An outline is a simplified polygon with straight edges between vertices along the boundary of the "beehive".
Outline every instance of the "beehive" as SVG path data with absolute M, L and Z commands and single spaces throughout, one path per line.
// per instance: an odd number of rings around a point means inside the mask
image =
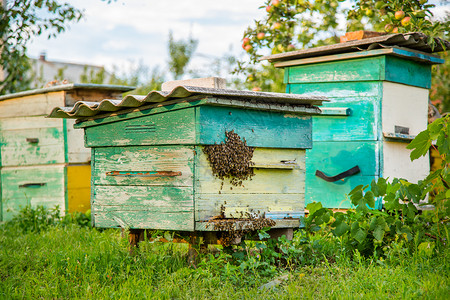
M 9 220 L 23 207 L 27 205 L 43 205 L 49 208 L 59 205 L 62 212 L 69 211 L 84 211 L 89 208 L 90 188 L 90 150 L 85 148 L 83 144 L 83 130 L 73 130 L 73 120 L 48 119 L 44 117 L 56 106 L 69 106 L 80 100 L 95 102 L 105 98 L 115 99 L 120 98 L 122 92 L 130 90 L 130 87 L 82 84 L 69 84 L 7 95 L 0 97 L 0 163 L 1 185 L 0 197 L 1 201 L 0 220 Z
M 403 178 L 415 182 L 424 178 L 429 174 L 429 158 L 425 157 L 411 162 L 409 156 L 410 151 L 405 146 L 420 132 L 427 128 L 428 96 L 431 83 L 431 66 L 444 61 L 430 52 L 442 51 L 440 40 L 433 50 L 427 43 L 427 37 L 420 34 L 412 34 L 395 34 L 275 55 L 266 58 L 277 66 L 284 68 L 288 93 L 329 97 L 330 102 L 324 104 L 322 114 L 313 117 L 313 148 L 306 152 L 306 204 L 317 200 L 329 208 L 351 208 L 351 203 L 346 195 L 357 185 L 366 185 L 378 177 Z M 376 207 L 381 209 L 381 201 L 378 199 Z
M 321 112 L 315 105 L 320 105 L 325 98 L 271 93 L 254 92 L 184 86 L 179 86 L 168 92 L 152 92 L 146 96 L 128 96 L 120 102 L 104 101 L 97 107 L 78 103 L 71 109 L 54 108 L 51 117 L 78 118 L 75 128 L 84 128 L 86 146 L 92 148 L 92 186 L 91 203 L 93 220 L 95 227 L 121 227 L 125 228 L 174 230 L 188 232 L 221 230 L 211 221 L 221 219 L 238 221 L 251 214 L 258 218 L 273 219 L 276 223 L 274 228 L 297 228 L 304 211 L 305 149 L 311 148 L 311 115 Z M 243 180 L 242 184 L 232 185 L 228 179 L 222 180 L 214 176 L 204 147 L 225 142 L 226 132 L 233 132 L 254 149 L 252 160 L 255 175 L 249 180 Z

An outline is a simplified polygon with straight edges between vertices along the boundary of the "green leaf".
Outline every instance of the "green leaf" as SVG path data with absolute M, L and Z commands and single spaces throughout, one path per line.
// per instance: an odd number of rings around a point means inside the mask
M 309 214 L 313 214 L 318 210 L 322 208 L 322 206 L 321 202 L 311 202 L 313 203 L 309 203 L 306 207 L 306 208 L 309 212 Z
M 342 220 L 338 222 L 337 223 L 338 223 L 336 227 L 333 231 L 334 234 L 339 237 L 343 235 L 350 230 L 350 226 L 346 223 Z M 336 222 L 334 223 L 336 224 Z
M 413 150 L 410 155 L 411 161 L 412 161 L 419 158 L 419 157 L 424 156 L 427 154 L 429 149 L 431 145 L 431 141 L 429 133 L 429 131 L 427 130 L 421 132 L 412 140 L 410 144 L 408 144 L 407 149 L 413 149 Z
M 386 179 L 382 178 L 379 178 L 377 184 L 379 194 L 376 196 L 384 196 L 386 194 L 387 184 Z
M 361 244 L 362 243 L 365 241 L 367 235 L 366 231 L 361 228 L 358 228 L 354 234 L 352 234 L 352 237 Z
M 375 197 L 381 196 L 380 195 L 379 188 L 376 181 L 375 180 L 374 178 L 371 182 L 370 187 L 371 187 L 371 191 L 372 191 Z
M 374 193 L 371 191 L 367 191 L 364 196 L 364 199 L 368 206 L 372 208 L 376 207 L 375 206 L 375 202 Z
M 371 224 L 371 228 L 373 228 L 373 235 L 376 240 L 381 241 L 383 240 L 384 236 L 387 226 L 386 222 L 384 217 L 379 216 L 377 217 L 376 217 L 374 222 L 375 223 Z

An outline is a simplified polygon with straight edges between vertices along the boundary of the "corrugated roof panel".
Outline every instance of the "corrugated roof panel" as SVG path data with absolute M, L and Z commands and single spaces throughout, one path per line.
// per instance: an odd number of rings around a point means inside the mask
M 321 105 L 323 101 L 328 101 L 325 97 L 315 96 L 307 96 L 295 94 L 276 93 L 266 92 L 243 91 L 226 89 L 218 89 L 187 86 L 180 86 L 175 88 L 170 92 L 153 91 L 145 96 L 137 96 L 129 95 L 121 100 L 112 100 L 106 99 L 100 102 L 87 102 L 79 101 L 72 107 L 55 107 L 47 117 L 56 118 L 85 118 L 116 111 L 124 110 L 128 108 L 134 108 L 154 103 L 159 103 L 171 100 L 176 100 L 183 101 L 189 97 L 195 96 L 229 98 L 255 103 L 272 103 L 285 105 L 308 106 Z
M 432 49 L 428 43 L 429 37 L 421 33 L 406 33 L 404 34 L 391 34 L 375 37 L 324 46 L 288 52 L 262 57 L 260 60 L 266 60 L 273 62 L 321 56 L 335 54 L 346 53 L 360 51 L 373 50 L 388 46 L 398 46 L 430 53 L 440 52 L 450 48 L 450 42 L 442 39 L 436 39 L 436 47 Z

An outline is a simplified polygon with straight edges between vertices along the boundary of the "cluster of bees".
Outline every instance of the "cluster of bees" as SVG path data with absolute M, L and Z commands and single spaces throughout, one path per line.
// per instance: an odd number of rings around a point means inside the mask
M 259 230 L 276 225 L 275 221 L 271 219 L 267 219 L 264 215 L 255 214 L 247 212 L 239 212 L 240 218 L 220 219 L 213 219 L 208 222 L 213 224 L 215 230 L 219 231 L 219 234 L 218 234 L 220 242 L 223 246 L 228 246 L 234 244 L 247 234 L 252 233 Z M 222 205 L 221 209 L 223 212 L 224 208 Z
M 254 170 L 250 167 L 254 164 L 251 160 L 253 156 L 254 148 L 247 146 L 245 139 L 241 140 L 240 136 L 233 131 L 225 131 L 226 141 L 220 144 L 208 145 L 203 148 L 204 153 L 208 155 L 208 159 L 214 175 L 223 181 L 225 178 L 229 178 L 232 185 L 237 186 L 242 186 L 242 181 L 249 179 L 254 175 Z

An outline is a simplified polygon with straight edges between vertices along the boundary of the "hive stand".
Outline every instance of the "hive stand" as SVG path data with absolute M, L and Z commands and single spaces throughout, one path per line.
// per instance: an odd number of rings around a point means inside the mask
M 130 87 L 86 84 L 67 84 L 47 88 L 27 91 L 8 95 L 0 97 L 0 221 L 10 220 L 22 207 L 42 205 L 50 209 L 58 205 L 62 213 L 66 211 L 85 211 L 90 208 L 90 150 L 83 147 L 83 130 L 73 130 L 74 120 L 44 118 L 56 106 L 71 106 L 78 101 L 97 102 L 105 98 L 114 99 L 121 98 L 122 93 L 131 89 Z
M 411 162 L 407 145 L 418 133 L 426 129 L 427 123 L 429 90 L 431 83 L 431 68 L 433 64 L 441 64 L 443 60 L 432 54 L 393 45 L 381 49 L 356 51 L 356 47 L 367 47 L 371 42 L 355 41 L 348 44 L 321 47 L 267 57 L 277 67 L 284 68 L 287 93 L 325 96 L 331 100 L 323 105 L 321 115 L 313 116 L 313 148 L 306 151 L 306 204 L 319 201 L 327 208 L 343 209 L 353 207 L 347 195 L 356 185 L 366 185 L 380 177 L 403 178 L 413 182 L 423 179 L 429 174 L 429 156 Z M 377 199 L 376 208 L 381 208 L 381 200 Z M 387 36 L 378 38 L 387 40 Z

